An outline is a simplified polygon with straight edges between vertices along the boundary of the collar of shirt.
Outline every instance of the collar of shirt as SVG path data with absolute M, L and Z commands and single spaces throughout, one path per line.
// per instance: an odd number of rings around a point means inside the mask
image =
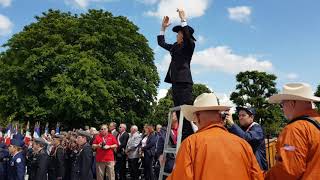
M 228 130 L 222 125 L 220 124 L 211 124 L 203 128 L 198 130 L 196 133 L 197 133 L 213 128 L 220 128 L 226 131 Z
M 296 116 L 295 118 L 303 116 L 315 117 L 319 116 L 317 112 L 315 110 L 311 109 L 312 110 L 308 110 L 301 113 Z
M 15 153 L 12 157 L 13 158 L 18 154 L 23 151 L 19 151 Z

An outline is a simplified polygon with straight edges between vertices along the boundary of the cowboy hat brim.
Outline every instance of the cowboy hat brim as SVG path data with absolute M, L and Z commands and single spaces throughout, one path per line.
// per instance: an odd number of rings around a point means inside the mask
M 183 27 L 180 25 L 173 27 L 172 31 L 177 33 L 182 30 L 183 30 Z M 195 42 L 196 40 L 194 36 L 193 37 L 194 29 L 192 27 L 188 26 L 187 26 L 190 32 L 191 36 L 191 37 Z
M 183 105 L 181 108 L 181 110 L 183 114 L 184 117 L 189 121 L 193 122 L 194 120 L 194 113 L 200 111 L 214 110 L 215 111 L 226 111 L 230 109 L 232 107 L 228 106 L 216 106 L 200 107 L 196 107 L 189 105 Z
M 320 97 L 313 96 L 309 97 L 305 97 L 296 95 L 288 94 L 278 94 L 271 96 L 268 100 L 269 103 L 274 104 L 279 104 L 283 101 L 286 100 L 290 100 L 305 101 L 316 102 L 320 102 Z

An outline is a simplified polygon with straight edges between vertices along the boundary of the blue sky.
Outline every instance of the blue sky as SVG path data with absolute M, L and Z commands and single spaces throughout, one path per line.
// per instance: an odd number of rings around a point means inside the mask
M 185 9 L 188 17 L 188 22 L 195 30 L 195 36 L 198 40 L 196 44 L 196 50 L 192 62 L 192 70 L 194 81 L 198 83 L 204 83 L 218 94 L 224 103 L 228 103 L 228 96 L 236 88 L 235 76 L 238 72 L 248 70 L 259 70 L 269 72 L 278 76 L 277 87 L 280 88 L 285 82 L 308 82 L 315 88 L 320 82 L 317 76 L 320 69 L 320 23 L 319 19 L 320 15 L 320 1 L 314 0 L 297 1 L 285 0 L 270 0 L 266 1 L 246 0 L 0 0 L 0 44 L 4 44 L 13 34 L 22 30 L 24 26 L 34 21 L 34 16 L 39 15 L 50 8 L 75 13 L 83 13 L 92 8 L 103 9 L 111 12 L 115 15 L 127 16 L 133 22 L 140 27 L 140 32 L 149 40 L 149 44 L 155 53 L 155 62 L 162 81 L 158 90 L 159 96 L 163 96 L 170 85 L 163 82 L 164 77 L 170 60 L 169 54 L 158 46 L 156 40 L 160 27 L 161 17 L 168 15 L 172 20 L 172 27 L 178 23 L 178 14 L 174 11 L 177 7 Z M 169 28 L 166 33 L 167 42 L 175 42 L 175 35 Z

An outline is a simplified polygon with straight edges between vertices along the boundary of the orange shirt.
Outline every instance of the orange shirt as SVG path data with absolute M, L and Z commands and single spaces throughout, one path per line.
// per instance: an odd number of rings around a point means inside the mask
M 305 121 L 297 121 L 287 125 L 283 130 L 279 136 L 276 147 L 277 152 L 276 157 L 277 161 L 275 166 L 266 174 L 266 179 L 275 180 L 286 180 L 297 179 L 316 180 L 320 180 L 320 132 L 314 125 L 309 122 Z M 320 122 L 320 115 L 313 110 L 305 113 L 301 115 L 307 115 Z
M 234 180 L 263 179 L 262 171 L 261 171 L 256 159 L 250 146 L 246 141 L 228 132 L 222 125 L 213 124 L 198 131 L 183 141 L 177 154 L 175 167 L 170 176 L 166 179 L 171 180 L 198 180 L 227 179 Z

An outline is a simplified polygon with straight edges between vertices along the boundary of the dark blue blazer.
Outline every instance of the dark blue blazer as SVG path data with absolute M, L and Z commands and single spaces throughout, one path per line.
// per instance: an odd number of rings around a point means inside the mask
M 232 125 L 229 129 L 230 132 L 246 140 L 251 146 L 258 162 L 262 170 L 267 170 L 268 168 L 266 157 L 266 149 L 264 135 L 262 127 L 258 124 L 257 123 L 253 125 L 247 133 L 246 130 L 244 130 L 237 125 L 236 124 Z

